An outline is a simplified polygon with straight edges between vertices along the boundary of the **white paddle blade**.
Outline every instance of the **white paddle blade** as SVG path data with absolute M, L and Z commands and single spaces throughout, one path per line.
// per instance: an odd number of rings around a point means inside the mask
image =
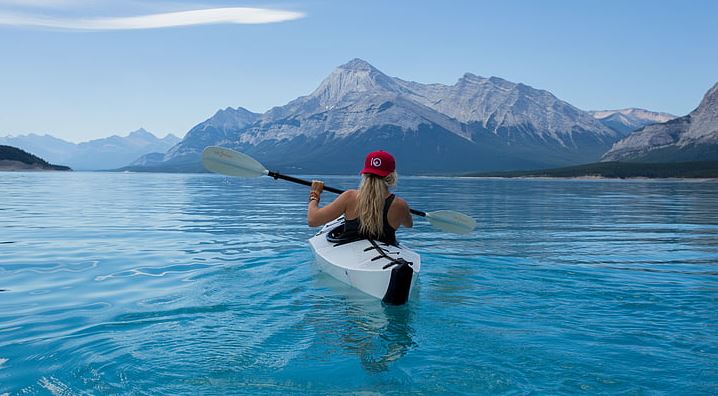
M 211 146 L 204 149 L 202 161 L 205 168 L 210 171 L 230 176 L 247 177 L 256 177 L 269 174 L 267 169 L 260 163 L 253 158 L 247 155 L 227 148 L 215 146 Z
M 476 221 L 472 218 L 462 213 L 448 210 L 438 210 L 440 211 L 428 212 L 426 213 L 426 217 L 434 227 L 446 232 L 461 234 L 467 234 L 474 230 L 476 226 Z

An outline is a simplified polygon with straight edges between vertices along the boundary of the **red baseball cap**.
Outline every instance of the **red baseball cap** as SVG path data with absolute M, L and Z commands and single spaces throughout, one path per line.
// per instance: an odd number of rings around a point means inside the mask
M 387 152 L 380 150 L 379 151 L 375 151 L 368 154 L 365 160 L 365 164 L 364 168 L 359 174 L 365 174 L 367 173 L 376 175 L 384 178 L 395 170 L 395 160 L 393 156 Z

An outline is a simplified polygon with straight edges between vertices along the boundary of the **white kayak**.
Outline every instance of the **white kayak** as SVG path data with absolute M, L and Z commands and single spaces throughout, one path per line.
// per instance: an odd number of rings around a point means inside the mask
M 363 292 L 380 299 L 389 304 L 404 304 L 408 299 L 412 288 L 420 271 L 420 256 L 401 244 L 395 246 L 376 241 L 364 239 L 354 240 L 347 240 L 337 236 L 339 230 L 343 230 L 344 216 L 326 224 L 315 236 L 309 239 L 319 269 L 337 279 Z

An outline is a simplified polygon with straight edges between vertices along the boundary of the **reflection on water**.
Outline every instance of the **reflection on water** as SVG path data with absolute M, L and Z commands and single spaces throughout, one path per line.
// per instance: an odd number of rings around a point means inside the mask
M 362 362 L 365 369 L 373 372 L 386 371 L 391 363 L 403 357 L 412 349 L 417 346 L 412 337 L 413 330 L 411 323 L 414 313 L 412 309 L 412 305 L 400 306 L 394 306 L 384 305 L 383 309 L 387 319 L 387 325 L 381 329 L 377 335 L 381 341 L 378 356 L 374 355 L 369 355 L 369 359 L 362 358 Z
M 376 373 L 388 370 L 390 363 L 399 359 L 416 346 L 413 337 L 414 330 L 411 325 L 414 314 L 414 305 L 411 303 L 400 306 L 387 305 L 370 296 L 364 294 L 336 280 L 325 274 L 319 273 L 316 284 L 320 287 L 329 288 L 341 297 L 332 308 L 335 313 L 344 316 L 345 320 L 340 328 L 336 329 L 341 347 L 360 358 L 361 366 L 368 372 Z
M 572 394 L 711 393 L 718 386 L 716 316 L 718 297 L 718 182 L 642 181 L 500 180 L 402 177 L 397 192 L 419 210 L 459 209 L 478 220 L 477 231 L 469 235 L 441 234 L 418 218 L 412 231 L 400 231 L 397 237 L 422 255 L 422 272 L 411 302 L 403 307 L 388 306 L 316 271 L 306 240 L 314 233 L 305 224 L 306 188 L 267 179 L 242 180 L 209 175 L 75 173 L 9 173 L 0 178 L 0 394 L 213 394 L 382 393 L 407 392 L 448 394 L 523 393 Z M 344 189 L 356 186 L 357 177 L 326 177 L 327 184 Z

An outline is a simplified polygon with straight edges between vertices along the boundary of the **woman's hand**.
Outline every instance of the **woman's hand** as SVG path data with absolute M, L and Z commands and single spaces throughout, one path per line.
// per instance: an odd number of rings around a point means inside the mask
M 321 181 L 317 180 L 313 180 L 311 185 L 309 198 L 310 202 L 315 199 L 318 203 L 320 199 L 320 196 L 322 192 L 324 187 L 324 183 Z

